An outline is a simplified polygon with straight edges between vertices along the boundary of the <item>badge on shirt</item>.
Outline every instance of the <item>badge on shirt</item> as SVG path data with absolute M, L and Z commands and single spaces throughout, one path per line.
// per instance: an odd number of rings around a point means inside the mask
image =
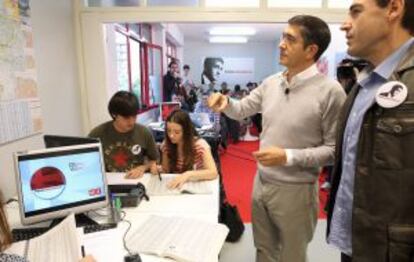
M 132 154 L 136 155 L 140 154 L 141 150 L 141 146 L 138 144 L 136 144 L 132 146 L 131 150 Z
M 396 107 L 405 101 L 408 93 L 407 88 L 402 82 L 396 81 L 390 81 L 380 86 L 376 94 L 376 101 L 381 107 L 388 108 L 392 108 Z

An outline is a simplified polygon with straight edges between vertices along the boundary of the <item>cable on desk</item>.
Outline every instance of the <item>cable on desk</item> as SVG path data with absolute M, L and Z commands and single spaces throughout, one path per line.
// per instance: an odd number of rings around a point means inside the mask
M 126 212 L 121 210 L 120 213 L 121 215 L 120 222 L 126 222 L 128 224 L 128 228 L 125 231 L 123 237 L 123 242 L 124 248 L 128 253 L 129 255 L 133 255 L 133 254 L 129 248 L 127 247 L 126 242 L 126 236 L 130 229 L 132 225 L 131 222 L 125 219 L 126 213 Z

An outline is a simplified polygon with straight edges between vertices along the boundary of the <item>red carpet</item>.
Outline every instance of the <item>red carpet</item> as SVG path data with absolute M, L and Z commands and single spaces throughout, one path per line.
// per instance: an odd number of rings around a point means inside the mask
M 254 176 L 256 172 L 256 163 L 251 154 L 254 151 L 258 150 L 259 144 L 258 140 L 253 142 L 241 142 L 237 144 L 230 144 L 225 152 L 221 154 L 221 162 L 224 186 L 229 202 L 236 205 L 244 222 L 249 224 L 251 221 L 251 196 Z M 320 202 L 319 218 L 326 218 L 325 212 L 323 210 L 327 197 L 327 193 L 320 190 L 319 198 Z M 319 178 L 320 184 L 324 182 L 324 174 Z

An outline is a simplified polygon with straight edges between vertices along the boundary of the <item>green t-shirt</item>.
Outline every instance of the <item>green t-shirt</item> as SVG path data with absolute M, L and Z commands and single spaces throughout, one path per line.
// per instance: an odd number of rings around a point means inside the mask
M 89 137 L 99 138 L 102 144 L 105 163 L 105 168 L 107 172 L 125 172 L 129 170 L 145 163 L 145 159 L 157 161 L 157 151 L 154 139 L 150 131 L 144 126 L 136 123 L 134 127 L 130 132 L 124 133 L 120 133 L 113 127 L 113 121 L 109 121 L 96 127 L 89 133 Z

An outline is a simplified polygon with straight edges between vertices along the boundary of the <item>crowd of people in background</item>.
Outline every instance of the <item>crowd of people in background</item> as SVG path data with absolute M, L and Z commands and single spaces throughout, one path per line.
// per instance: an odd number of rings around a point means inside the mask
M 228 95 L 234 99 L 240 100 L 245 97 L 259 85 L 255 82 L 248 82 L 243 89 L 240 84 L 236 84 L 232 87 L 226 82 L 220 80 L 223 64 L 223 58 L 218 58 L 210 57 L 205 59 L 204 64 L 204 68 L 201 79 L 201 85 L 196 85 L 191 76 L 191 67 L 186 64 L 182 66 L 182 71 L 180 71 L 180 67 L 177 61 L 171 61 L 168 66 L 168 72 L 165 74 L 163 86 L 164 102 L 180 102 L 182 110 L 191 113 L 207 113 L 215 131 L 222 136 L 222 146 L 226 150 L 228 142 L 228 137 L 234 143 L 238 143 L 250 127 L 253 125 L 258 135 L 261 131 L 261 114 L 259 113 L 253 116 L 240 121 L 234 120 L 227 117 L 223 114 L 213 112 L 207 105 L 206 101 L 208 96 L 213 93 L 218 92 Z

